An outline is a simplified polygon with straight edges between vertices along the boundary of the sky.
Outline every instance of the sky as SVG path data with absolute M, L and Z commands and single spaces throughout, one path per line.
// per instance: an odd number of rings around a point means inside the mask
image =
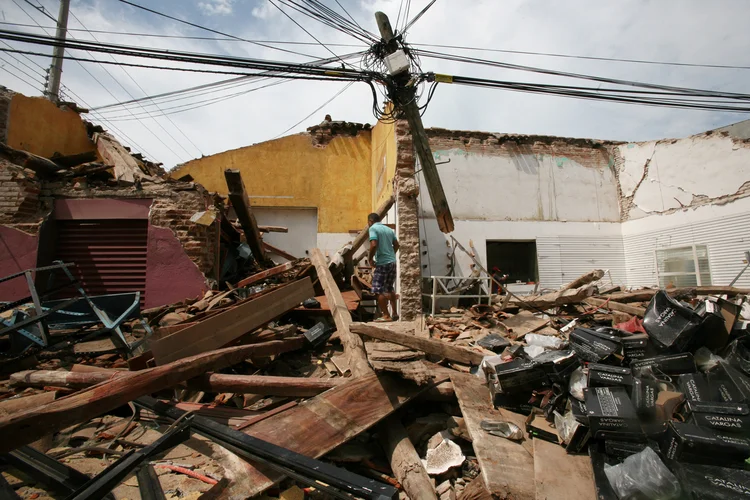
M 404 35 L 408 44 L 434 44 L 595 57 L 717 65 L 750 66 L 749 3 L 743 1 L 625 0 L 619 2 L 535 0 L 438 0 Z M 109 130 L 124 144 L 169 168 L 189 160 L 303 131 L 329 114 L 333 119 L 374 124 L 372 94 L 368 84 L 295 80 L 261 88 L 277 81 L 245 81 L 227 89 L 199 91 L 179 100 L 163 99 L 158 106 L 133 105 L 93 111 L 85 117 Z M 361 41 L 286 8 L 286 12 L 310 33 L 306 33 L 268 0 L 133 0 L 137 3 L 180 19 L 247 40 L 310 43 L 297 45 L 237 41 L 150 37 L 141 34 L 215 38 L 221 36 L 143 11 L 118 0 L 71 0 L 70 29 L 140 34 L 136 36 L 70 31 L 73 38 L 130 45 L 290 62 L 306 62 L 367 49 Z M 423 117 L 425 127 L 635 141 L 682 137 L 750 118 L 747 114 L 673 109 L 578 100 L 440 83 Z M 557 70 L 684 87 L 740 92 L 750 89 L 750 70 L 630 63 L 484 51 L 423 47 L 432 50 Z M 228 79 L 233 76 L 65 61 L 62 79 L 64 96 L 87 109 Z M 322 0 L 344 16 L 341 6 L 367 31 L 377 32 L 373 13 L 384 11 L 398 29 L 425 7 L 430 0 L 337 0 Z M 0 24 L 0 28 L 38 33 L 52 33 L 59 6 L 58 0 L 0 0 L 0 22 L 32 26 Z M 0 52 L 0 84 L 27 95 L 41 95 L 49 57 Z M 421 69 L 438 73 L 527 82 L 590 84 L 548 75 L 433 59 L 422 58 Z M 94 53 L 93 59 L 172 67 L 179 64 Z M 11 47 L 50 54 L 49 48 L 0 40 L 0 49 Z M 77 57 L 92 58 L 91 54 L 73 52 Z M 359 68 L 359 57 L 350 61 Z

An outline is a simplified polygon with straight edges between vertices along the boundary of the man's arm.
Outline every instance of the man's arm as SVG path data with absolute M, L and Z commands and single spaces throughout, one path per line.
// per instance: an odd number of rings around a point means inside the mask
M 399 246 L 399 242 L 396 238 L 395 240 L 394 238 L 392 247 L 393 245 L 394 252 L 398 252 L 400 245 Z
M 375 256 L 378 246 L 378 240 L 374 239 L 370 240 L 370 245 L 368 257 L 368 260 L 371 266 L 375 266 L 374 257 Z

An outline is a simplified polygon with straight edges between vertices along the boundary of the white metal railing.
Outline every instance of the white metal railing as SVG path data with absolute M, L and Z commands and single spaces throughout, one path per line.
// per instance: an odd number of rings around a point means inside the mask
M 483 298 L 487 298 L 487 304 L 491 304 L 493 295 L 491 288 L 491 277 L 485 277 L 473 276 L 467 277 L 445 276 L 430 276 L 432 283 L 432 293 L 423 293 L 422 295 L 431 298 L 431 315 L 435 316 L 436 302 L 437 298 L 478 298 L 480 304 Z M 471 288 L 476 282 L 480 282 L 480 292 L 485 292 L 480 294 L 461 294 L 457 292 Z M 469 282 L 468 286 L 465 285 L 449 290 L 445 282 L 449 280 L 463 282 Z M 444 293 L 439 293 L 441 288 Z

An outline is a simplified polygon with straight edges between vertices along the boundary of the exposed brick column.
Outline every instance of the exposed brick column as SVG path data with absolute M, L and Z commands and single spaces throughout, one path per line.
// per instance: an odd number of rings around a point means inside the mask
M 416 319 L 422 314 L 421 285 L 421 265 L 418 202 L 419 187 L 415 175 L 415 158 L 412 138 L 408 124 L 405 120 L 399 120 L 396 124 L 397 157 L 395 179 L 396 208 L 397 212 L 397 236 L 400 244 L 399 257 L 399 286 L 401 319 L 407 321 L 412 321 Z

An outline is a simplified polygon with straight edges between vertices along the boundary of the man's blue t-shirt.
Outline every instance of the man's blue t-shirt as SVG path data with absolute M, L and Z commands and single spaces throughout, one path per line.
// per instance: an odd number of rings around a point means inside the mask
M 376 265 L 383 265 L 396 262 L 396 257 L 392 242 L 396 241 L 396 236 L 394 231 L 391 228 L 379 222 L 373 224 L 369 229 L 369 239 L 378 241 L 378 245 L 375 257 Z

